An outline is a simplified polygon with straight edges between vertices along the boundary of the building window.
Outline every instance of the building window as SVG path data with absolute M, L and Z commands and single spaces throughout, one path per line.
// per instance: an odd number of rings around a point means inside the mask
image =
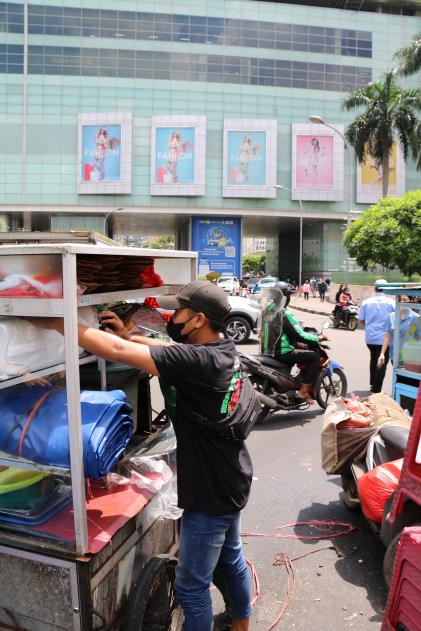
M 34 74 L 78 75 L 87 76 L 153 78 L 157 79 L 203 81 L 225 83 L 340 91 L 349 91 L 365 85 L 371 78 L 371 69 L 348 66 L 247 57 L 129 50 L 42 46 L 31 46 L 29 48 L 29 73 Z M 22 72 L 23 64 L 23 46 L 1 45 L 0 50 L 0 62 L 4 72 Z
M 89 9 L 47 5 L 38 5 L 30 4 L 28 14 L 30 34 L 59 35 L 78 37 L 150 40 L 197 43 L 213 45 L 238 46 L 253 48 L 287 50 L 372 58 L 372 32 L 282 23 L 262 22 L 239 19 L 227 19 L 204 16 L 140 12 L 116 10 Z M 23 4 L 1 2 L 0 7 L 0 31 L 23 33 Z

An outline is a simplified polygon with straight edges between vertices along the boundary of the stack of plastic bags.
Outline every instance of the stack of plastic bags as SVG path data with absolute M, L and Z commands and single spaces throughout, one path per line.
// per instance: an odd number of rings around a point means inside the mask
M 43 369 L 64 362 L 65 358 L 64 337 L 58 331 L 43 329 L 36 326 L 27 320 L 15 317 L 13 318 L 0 318 L 0 381 L 19 376 L 25 373 Z M 81 307 L 78 312 L 78 318 L 80 323 L 94 328 L 98 328 L 98 318 L 95 310 L 90 307 Z M 84 353 L 83 349 L 79 348 L 79 354 Z
M 21 456 L 40 463 L 61 467 L 70 467 L 70 457 L 66 391 L 61 388 L 37 386 L 29 387 L 20 385 L 3 392 L 0 401 L 0 449 L 8 453 Z M 125 401 L 125 392 L 118 390 L 108 392 L 98 391 L 81 391 L 80 396 L 81 404 L 83 451 L 85 476 L 97 479 L 107 474 L 123 454 L 133 432 L 132 407 Z

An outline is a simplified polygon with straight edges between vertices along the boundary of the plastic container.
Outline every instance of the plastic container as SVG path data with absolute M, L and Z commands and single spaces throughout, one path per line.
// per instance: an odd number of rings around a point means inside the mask
M 404 363 L 404 369 L 413 372 L 421 373 L 421 341 L 412 340 L 404 343 L 402 350 L 402 355 Z

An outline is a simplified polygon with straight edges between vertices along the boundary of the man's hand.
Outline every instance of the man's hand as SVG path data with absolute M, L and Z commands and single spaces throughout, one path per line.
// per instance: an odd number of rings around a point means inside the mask
M 385 354 L 383 353 L 381 353 L 378 359 L 377 365 L 379 366 L 379 367 L 384 365 L 385 363 Z
M 326 341 L 328 341 L 328 337 L 327 337 L 323 334 L 319 335 L 318 338 L 319 342 Z
M 100 321 L 103 326 L 103 330 L 107 332 L 115 335 L 124 339 L 130 340 L 130 335 L 121 319 L 112 311 L 105 311 L 100 314 Z

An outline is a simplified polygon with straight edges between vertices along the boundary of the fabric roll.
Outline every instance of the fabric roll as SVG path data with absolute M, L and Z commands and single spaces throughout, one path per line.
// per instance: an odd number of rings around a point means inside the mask
M 67 410 L 67 395 L 65 390 L 54 387 L 35 386 L 30 388 L 20 385 L 3 392 L 0 401 L 0 449 L 8 453 L 21 456 L 43 464 L 62 467 L 70 467 L 70 457 Z M 83 455 L 85 476 L 97 479 L 107 474 L 116 462 L 121 458 L 133 432 L 132 407 L 125 401 L 125 393 L 119 389 L 107 392 L 97 391 L 80 391 L 82 422 Z

